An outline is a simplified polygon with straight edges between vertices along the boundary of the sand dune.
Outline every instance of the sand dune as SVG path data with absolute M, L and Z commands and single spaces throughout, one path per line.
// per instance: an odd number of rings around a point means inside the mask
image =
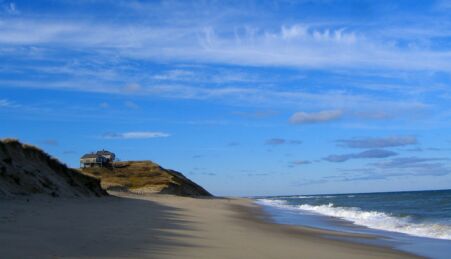
M 55 158 L 52 157 L 40 149 L 34 146 L 23 144 L 17 140 L 13 139 L 0 139 L 0 197 L 23 195 L 45 194 L 55 197 L 83 197 L 102 196 L 107 195 L 105 191 L 101 189 L 100 181 L 96 179 L 82 174 L 77 170 L 69 168 Z
M 130 192 L 138 194 L 148 194 L 152 193 L 169 194 L 184 196 L 212 196 L 209 192 L 179 172 L 161 167 L 161 166 L 151 161 L 122 161 L 113 163 L 113 167 L 104 167 L 84 168 L 80 170 L 83 174 L 100 179 L 102 188 L 106 190 L 118 190 Z

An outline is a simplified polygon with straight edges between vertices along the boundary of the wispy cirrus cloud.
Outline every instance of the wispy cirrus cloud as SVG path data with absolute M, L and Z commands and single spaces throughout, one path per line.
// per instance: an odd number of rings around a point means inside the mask
M 4 99 L 0 99 L 0 107 L 10 107 L 11 105 L 11 104 L 8 100 Z
M 451 66 L 448 62 L 450 55 L 446 50 L 430 48 L 428 44 L 419 44 L 415 39 L 415 35 L 427 36 L 420 28 L 408 32 L 414 36 L 402 38 L 400 31 L 379 36 L 384 30 L 375 30 L 373 26 L 368 25 L 362 29 L 339 22 L 334 23 L 330 21 L 316 22 L 300 19 L 287 23 L 275 18 L 273 23 L 260 23 L 258 17 L 245 15 L 249 6 L 238 6 L 223 4 L 213 4 L 189 3 L 178 3 L 150 4 L 143 9 L 154 15 L 143 16 L 140 8 L 122 9 L 131 15 L 135 14 L 140 23 L 119 22 L 115 19 L 91 19 L 88 23 L 83 20 L 76 20 L 57 15 L 52 18 L 38 19 L 34 16 L 26 16 L 22 18 L 5 18 L 5 22 L 0 25 L 0 43 L 9 46 L 39 45 L 53 48 L 62 47 L 69 49 L 80 48 L 104 55 L 115 53 L 121 57 L 145 60 L 168 60 L 260 66 L 280 66 L 302 68 L 357 68 L 366 67 L 382 69 L 450 71 Z M 271 13 L 263 8 L 257 11 L 263 18 Z M 412 44 L 396 44 L 400 39 L 412 41 Z M 219 17 L 211 15 L 220 10 L 228 10 Z M 230 20 L 246 20 L 244 25 Z M 9 6 L 9 10 L 17 10 L 16 6 Z M 428 39 L 433 40 L 434 35 L 430 33 Z M 382 28 L 390 26 L 386 24 L 380 24 Z M 174 72 L 170 77 L 181 75 Z
M 265 143 L 267 145 L 275 146 L 287 144 L 297 145 L 302 144 L 302 141 L 298 140 L 292 140 L 280 138 L 273 138 L 266 140 Z
M 393 32 L 380 37 L 385 28 L 376 31 L 373 25 L 361 24 L 362 28 L 335 21 L 314 22 L 300 19 L 288 22 L 277 19 L 271 19 L 274 23 L 261 23 L 259 18 L 273 14 L 268 10 L 258 8 L 258 15 L 248 17 L 247 8 L 255 8 L 248 5 L 193 3 L 127 3 L 120 1 L 109 6 L 136 15 L 136 22 L 119 22 L 115 19 L 96 19 L 95 15 L 87 13 L 86 16 L 93 15 L 89 23 L 55 14 L 41 18 L 31 15 L 20 17 L 4 17 L 0 25 L 0 53 L 6 57 L 21 57 L 25 60 L 36 58 L 40 60 L 63 60 L 65 55 L 82 52 L 77 62 L 46 67 L 42 64 L 26 69 L 41 69 L 46 79 L 38 82 L 34 79 L 3 80 L 0 84 L 15 87 L 44 88 L 104 93 L 147 95 L 160 97 L 203 100 L 220 99 L 226 102 L 241 102 L 245 100 L 253 105 L 270 102 L 294 105 L 303 104 L 298 110 L 321 110 L 330 112 L 322 117 L 304 112 L 293 115 L 290 121 L 294 123 L 316 123 L 328 120 L 328 116 L 339 118 L 337 111 L 341 111 L 348 116 L 377 120 L 412 114 L 412 110 L 427 106 L 424 100 L 416 98 L 405 98 L 399 105 L 390 98 L 376 98 L 355 92 L 295 90 L 274 87 L 274 83 L 281 80 L 268 80 L 267 74 L 254 74 L 242 69 L 252 67 L 317 69 L 330 71 L 330 67 L 345 74 L 355 74 L 363 69 L 380 76 L 382 70 L 398 75 L 400 71 L 443 71 L 450 72 L 449 52 L 441 48 L 433 48 L 415 41 L 415 35 L 420 34 L 432 41 L 436 34 L 424 35 L 425 30 L 416 29 L 409 31 L 409 37 L 400 37 L 407 33 Z M 187 69 L 180 66 L 171 66 L 161 71 L 151 72 L 138 70 L 144 62 L 162 62 L 172 64 L 187 63 L 208 66 L 221 64 L 228 68 L 235 66 L 233 70 L 221 69 L 205 72 L 201 69 Z M 370 90 L 394 88 L 402 92 L 412 84 L 407 83 L 401 84 L 384 84 L 370 85 Z M 73 75 L 75 79 L 59 82 L 50 75 Z M 368 90 L 368 83 L 353 82 L 355 87 Z M 197 86 L 193 83 L 216 83 L 216 87 Z M 241 83 L 251 83 L 259 82 L 259 86 L 242 87 Z M 137 61 L 139 65 L 133 66 L 126 62 L 131 59 Z M 122 61 L 127 64 L 119 69 L 115 69 Z M 421 92 L 431 87 L 417 86 Z M 243 27 L 243 22 L 230 22 L 238 19 L 247 21 Z M 211 17 L 220 10 L 221 16 Z M 131 82 L 124 87 L 118 83 Z M 21 68 L 23 64 L 18 64 L 16 70 Z M 82 66 L 90 62 L 89 68 Z M 404 41 L 414 41 L 411 45 Z M 32 67 L 32 62 L 24 62 Z M 79 81 L 80 71 L 83 79 Z M 88 7 L 90 3 L 82 3 Z M 115 64 L 111 68 L 107 64 Z
M 20 105 L 14 102 L 7 99 L 0 99 L 0 108 L 15 108 L 20 107 Z
M 417 169 L 425 171 L 429 170 L 434 171 L 433 168 L 444 167 L 443 162 L 451 160 L 448 158 L 423 158 L 412 156 L 414 157 L 400 157 L 389 160 L 370 164 L 371 165 L 383 169 Z M 451 172 L 451 169 L 447 169 L 446 172 Z
M 199 66 L 186 68 L 184 67 L 178 67 L 153 75 L 152 78 L 158 82 L 163 82 L 192 83 L 212 83 L 216 84 L 233 83 L 246 83 L 267 82 L 270 78 L 262 78 L 259 75 L 243 71 L 243 69 L 235 68 L 234 69 L 229 67 L 228 69 L 211 67 L 212 66 L 198 65 Z
M 5 12 L 11 15 L 16 15 L 20 14 L 20 12 L 17 7 L 15 3 L 14 2 L 11 2 L 7 3 L 1 3 L 0 2 L 1 6 Z
M 383 112 L 391 115 L 391 118 L 405 117 L 414 114 L 419 116 L 430 109 L 432 105 L 416 100 L 392 100 L 388 98 L 370 96 L 359 93 L 350 93 L 339 91 L 331 91 L 312 92 L 299 90 L 295 91 L 281 88 L 259 88 L 244 86 L 230 86 L 202 87 L 184 84 L 153 84 L 145 85 L 134 83 L 117 85 L 108 83 L 102 84 L 97 84 L 84 80 L 73 79 L 73 81 L 55 82 L 41 82 L 21 80 L 17 83 L 10 80 L 0 80 L 0 85 L 13 85 L 17 87 L 41 89 L 72 90 L 105 94 L 146 96 L 173 99 L 203 100 L 208 101 L 213 100 L 228 104 L 254 107 L 266 107 L 270 105 L 274 107 L 295 107 L 309 110 L 313 109 L 320 110 L 319 112 L 299 112 L 292 115 L 289 121 L 294 124 L 301 124 L 318 123 L 342 119 L 346 113 L 348 119 L 360 119 L 360 116 L 353 116 L 356 110 L 369 113 L 378 113 Z M 239 116 L 259 118 L 267 116 L 272 116 L 272 112 L 264 112 L 253 113 L 234 113 Z M 380 116 L 371 119 L 380 120 Z
M 106 109 L 110 108 L 110 104 L 106 102 L 101 102 L 99 105 L 100 108 L 105 109 Z
M 378 148 L 397 147 L 410 145 L 414 145 L 418 143 L 416 136 L 390 136 L 388 137 L 371 137 L 361 138 L 345 139 L 337 140 L 338 145 L 343 147 L 354 148 L 371 149 Z
M 289 167 L 294 167 L 303 165 L 307 165 L 312 163 L 312 161 L 308 160 L 293 160 L 295 161 L 290 161 L 289 163 Z
M 140 94 L 144 91 L 145 91 L 141 85 L 137 83 L 130 83 L 123 87 L 120 87 L 119 90 L 120 92 L 130 94 Z M 114 88 L 112 92 L 114 92 L 115 89 Z
M 125 103 L 124 101 L 124 106 L 129 109 L 138 109 L 139 107 L 139 105 L 134 102 L 130 101 L 126 101 Z
M 331 121 L 339 119 L 343 114 L 343 112 L 339 110 L 329 110 L 325 111 L 315 112 L 310 113 L 304 112 L 297 112 L 292 115 L 289 120 L 290 123 L 295 124 L 305 124 L 318 123 Z
M 330 155 L 324 158 L 323 159 L 330 162 L 343 162 L 347 161 L 351 159 L 357 159 L 378 158 L 385 158 L 398 155 L 398 153 L 392 151 L 380 149 L 370 149 L 372 150 L 367 150 L 359 153 L 355 153 L 339 155 Z
M 188 80 L 192 80 L 195 74 L 194 72 L 188 70 L 178 69 L 172 69 L 174 70 L 170 70 L 163 73 L 154 75 L 153 78 L 157 80 L 168 81 L 177 81 L 181 80 L 183 81 Z
M 415 147 L 411 148 L 405 149 L 405 151 L 412 152 L 417 152 L 434 151 L 446 151 L 450 149 L 439 148 L 435 147 Z
M 445 176 L 451 174 L 451 168 L 448 163 L 450 159 L 443 157 L 418 157 L 413 156 L 409 157 L 398 157 L 367 164 L 368 167 L 352 169 L 341 169 L 342 174 L 322 177 L 318 179 L 313 179 L 301 181 L 298 185 L 311 185 L 332 182 L 348 182 L 361 181 L 384 180 L 399 177 L 414 177 L 423 176 L 436 177 Z
M 161 138 L 168 137 L 171 135 L 170 134 L 162 132 L 142 131 L 132 131 L 134 132 L 115 133 L 111 133 L 113 132 L 103 134 L 102 137 L 106 139 L 140 139 Z
M 341 110 L 350 110 L 358 106 L 361 111 L 385 112 L 391 114 L 396 114 L 411 111 L 420 111 L 430 107 L 427 103 L 416 100 L 393 101 L 387 98 L 377 98 L 359 93 L 349 93 L 341 91 L 329 90 L 314 93 L 304 90 L 300 90 L 292 91 L 288 89 L 280 88 L 257 88 L 249 86 L 229 86 L 203 87 L 186 84 L 157 84 L 153 83 L 145 84 L 131 83 L 127 84 L 107 83 L 98 84 L 84 80 L 75 79 L 72 81 L 55 81 L 44 83 L 28 80 L 22 80 L 18 81 L 10 80 L 0 80 L 0 85 L 9 85 L 22 88 L 48 89 L 61 90 L 73 90 L 85 92 L 93 92 L 105 94 L 125 94 L 145 96 L 157 96 L 165 98 L 202 100 L 221 100 L 229 102 L 235 102 L 239 101 L 242 105 L 244 100 L 252 104 L 272 104 L 276 103 L 284 105 L 295 105 L 307 108 L 325 109 L 323 111 L 300 114 L 301 120 L 303 116 L 314 115 L 329 117 L 339 116 Z

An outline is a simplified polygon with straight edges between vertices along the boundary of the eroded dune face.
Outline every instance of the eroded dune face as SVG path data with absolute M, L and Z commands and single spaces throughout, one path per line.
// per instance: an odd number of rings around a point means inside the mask
M 105 191 L 101 189 L 99 180 L 82 174 L 78 171 L 67 167 L 41 150 L 33 146 L 20 143 L 18 140 L 10 139 L 0 140 L 0 197 L 4 197 L 22 195 L 45 194 L 55 197 L 79 197 L 100 196 L 107 195 Z
M 101 180 L 101 184 L 103 188 L 109 190 L 126 191 L 140 194 L 153 193 L 157 193 L 170 194 L 184 196 L 212 196 L 209 192 L 180 173 L 175 171 L 163 168 L 157 164 L 150 161 L 124 161 L 122 162 L 115 162 L 112 167 L 94 168 L 86 168 L 82 169 L 83 173 L 97 178 Z

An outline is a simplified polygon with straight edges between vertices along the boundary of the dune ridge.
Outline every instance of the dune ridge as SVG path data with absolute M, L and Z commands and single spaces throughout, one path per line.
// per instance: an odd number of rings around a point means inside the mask
M 100 181 L 94 178 L 82 174 L 78 171 L 67 167 L 67 166 L 35 146 L 24 144 L 15 139 L 0 139 L 0 197 L 11 197 L 20 195 L 24 196 L 28 195 L 41 194 L 49 195 L 55 197 L 80 197 L 103 196 L 108 195 L 100 186 Z

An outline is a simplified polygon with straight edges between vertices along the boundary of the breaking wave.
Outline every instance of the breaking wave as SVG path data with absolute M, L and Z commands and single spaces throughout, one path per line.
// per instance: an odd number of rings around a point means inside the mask
M 338 218 L 349 221 L 355 224 L 375 229 L 402 233 L 417 236 L 441 239 L 446 239 L 451 240 L 451 225 L 447 225 L 436 223 L 425 223 L 415 222 L 409 217 L 397 217 L 383 212 L 373 211 L 366 211 L 353 207 L 335 207 L 333 203 L 330 203 L 326 205 L 317 205 L 317 206 L 305 204 L 301 205 L 289 205 L 285 200 L 259 199 L 258 201 L 263 204 L 291 210 L 301 210 Z

